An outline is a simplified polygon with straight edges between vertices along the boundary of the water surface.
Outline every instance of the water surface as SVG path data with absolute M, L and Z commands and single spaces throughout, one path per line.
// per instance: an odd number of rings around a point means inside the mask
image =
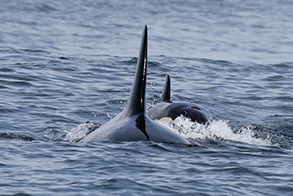
M 292 153 L 293 123 L 293 43 L 292 2 L 288 0 L 264 1 L 188 1 L 180 2 L 168 0 L 160 1 L 80 1 L 66 2 L 37 0 L 20 2 L 22 1 L 0 1 L 0 144 L 1 148 L 0 163 L 0 195 L 7 195 L 284 195 L 293 195 L 293 173 Z M 169 123 L 164 121 L 157 122 L 189 139 L 194 145 L 188 146 L 149 142 L 121 142 L 75 143 L 96 123 L 105 123 L 123 109 L 127 101 L 134 76 L 142 29 L 147 23 L 149 31 L 149 62 L 147 88 L 147 109 L 158 102 L 167 72 L 172 78 L 172 100 L 198 104 L 208 109 L 214 115 L 214 121 L 207 125 L 197 125 L 182 117 Z

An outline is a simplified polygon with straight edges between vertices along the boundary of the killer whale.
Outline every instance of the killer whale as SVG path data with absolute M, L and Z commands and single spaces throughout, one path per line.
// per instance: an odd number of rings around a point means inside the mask
M 142 37 L 141 44 L 137 66 L 135 78 L 132 87 L 131 93 L 126 106 L 122 112 L 106 123 L 93 131 L 80 140 L 80 142 L 105 141 L 146 141 L 165 142 L 169 143 L 190 144 L 189 142 L 176 133 L 161 126 L 150 119 L 145 111 L 145 94 L 146 86 L 147 64 L 147 41 L 148 37 L 147 32 L 147 26 L 145 26 Z
M 180 102 L 172 102 L 170 97 L 171 93 L 170 88 L 171 90 L 171 84 L 170 77 L 167 73 L 165 83 L 163 91 L 161 98 L 161 102 L 152 107 L 148 112 L 149 117 L 153 120 L 157 119 L 159 120 L 163 118 L 169 121 L 176 119 L 177 117 L 182 115 L 188 118 L 194 122 L 204 124 L 208 122 L 212 119 L 212 115 L 204 108 L 198 105 Z

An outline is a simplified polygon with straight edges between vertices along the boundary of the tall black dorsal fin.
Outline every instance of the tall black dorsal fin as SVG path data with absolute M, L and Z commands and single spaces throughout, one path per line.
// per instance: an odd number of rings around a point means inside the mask
M 165 83 L 163 91 L 161 98 L 161 101 L 164 102 L 171 102 L 170 97 L 171 92 L 170 91 L 171 82 L 170 81 L 170 77 L 167 73 Z
M 147 26 L 145 26 L 142 36 L 141 44 L 137 66 L 136 73 L 132 88 L 129 99 L 124 111 L 128 115 L 133 115 L 143 113 L 145 112 L 145 96 L 146 84 L 147 64 L 147 38 L 148 40 L 147 31 Z

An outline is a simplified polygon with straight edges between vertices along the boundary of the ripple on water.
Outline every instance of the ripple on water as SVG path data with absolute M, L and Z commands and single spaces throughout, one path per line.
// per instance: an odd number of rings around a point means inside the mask
M 11 0 L 1 1 L 0 12 L 0 144 L 1 148 L 0 159 L 0 192 L 4 195 L 122 195 L 292 195 L 292 106 L 292 43 L 288 40 L 292 39 L 292 1 L 285 0 L 233 1 L 130 1 L 50 1 L 41 0 L 32 2 Z M 197 125 L 183 118 L 177 119 L 169 124 L 158 122 L 196 143 L 188 146 L 149 142 L 105 142 L 81 143 L 75 142 L 97 126 L 94 122 L 106 122 L 122 110 L 128 98 L 137 62 L 142 22 L 149 24 L 149 62 L 147 92 L 147 101 L 150 107 L 159 100 L 164 82 L 165 74 L 170 74 L 172 81 L 172 100 L 183 101 L 202 105 L 211 111 L 216 120 L 207 125 Z

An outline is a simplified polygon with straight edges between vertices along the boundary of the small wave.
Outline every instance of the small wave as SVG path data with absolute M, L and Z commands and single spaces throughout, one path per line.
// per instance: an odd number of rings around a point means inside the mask
M 209 123 L 205 125 L 193 122 L 189 119 L 185 117 L 181 116 L 170 122 L 164 120 L 156 121 L 160 124 L 170 129 L 179 134 L 185 138 L 191 141 L 206 140 L 229 141 L 239 142 L 244 143 L 256 145 L 267 146 L 272 146 L 273 144 L 270 139 L 270 135 L 268 133 L 264 138 L 257 137 L 252 126 L 243 127 L 239 130 L 234 130 L 229 126 L 228 122 L 221 120 L 214 120 Z
M 134 57 L 129 60 L 127 59 L 128 60 L 123 60 L 117 62 L 121 64 L 131 65 L 135 65 L 137 63 L 138 59 L 137 57 Z
M 293 63 L 287 62 L 289 63 L 285 63 L 273 64 L 272 66 L 279 68 L 290 68 L 290 65 L 293 65 Z
M 15 70 L 8 68 L 0 68 L 0 72 L 14 72 Z
M 45 50 L 37 49 L 23 48 L 25 49 L 19 49 L 19 51 L 29 53 L 49 53 L 49 52 Z
M 4 85 L 0 85 L 0 89 L 8 89 L 10 88 Z
M 70 58 L 64 56 L 60 56 L 59 59 L 62 60 L 70 60 Z
M 0 80 L 0 82 L 3 82 L 8 84 L 8 85 L 20 87 L 29 86 L 33 86 L 30 82 L 22 81 L 8 81 Z

